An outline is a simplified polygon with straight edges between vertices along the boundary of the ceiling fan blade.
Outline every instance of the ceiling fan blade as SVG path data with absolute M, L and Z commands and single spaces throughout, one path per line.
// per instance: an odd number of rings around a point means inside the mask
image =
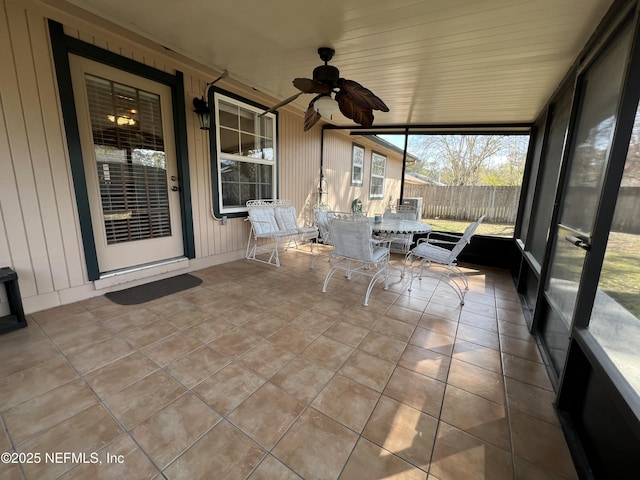
M 315 93 L 326 94 L 331 91 L 331 87 L 328 85 L 311 79 L 305 78 L 295 78 L 293 81 L 293 85 L 303 93 Z
M 366 128 L 370 128 L 372 126 L 374 118 L 373 112 L 370 107 L 362 105 L 356 101 L 349 95 L 343 91 L 339 91 L 336 95 L 340 111 L 346 117 Z
M 341 90 L 352 98 L 354 102 L 373 110 L 380 110 L 388 113 L 389 109 L 383 101 L 369 90 L 358 83 L 354 81 L 341 78 L 338 84 Z
M 295 100 L 296 99 L 305 92 L 300 92 L 282 101 L 265 111 L 258 115 L 258 117 L 260 117 L 272 112 L 276 111 L 279 108 Z
M 316 96 L 310 103 L 305 113 L 304 120 L 304 130 L 305 132 L 312 128 L 319 120 L 321 117 L 320 113 L 314 109 L 314 102 L 320 96 Z

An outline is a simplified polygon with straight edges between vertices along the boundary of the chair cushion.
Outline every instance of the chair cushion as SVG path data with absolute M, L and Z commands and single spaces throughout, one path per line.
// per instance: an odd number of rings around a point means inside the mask
M 313 226 L 309 226 L 311 227 L 298 227 L 296 230 L 299 232 L 297 233 L 306 234 L 315 234 L 318 232 L 318 228 Z
M 261 236 L 273 234 L 279 230 L 276 220 L 274 210 L 273 208 L 256 207 L 256 208 L 249 208 L 249 217 L 252 223 L 256 235 Z
M 330 242 L 329 237 L 330 237 L 329 230 L 329 220 L 327 215 L 327 211 L 319 210 L 315 213 L 316 224 L 321 238 L 322 243 L 328 244 Z
M 384 247 L 375 247 L 373 250 L 372 254 L 372 258 L 374 263 L 379 263 L 389 252 L 388 248 Z
M 411 253 L 416 256 L 422 257 L 429 260 L 447 265 L 456 260 L 451 251 L 445 248 L 433 245 L 427 242 L 423 242 L 411 250 Z
M 275 218 L 278 226 L 280 230 L 298 230 L 298 225 L 295 208 L 291 206 L 279 206 L 275 208 Z
M 327 211 L 321 210 L 315 211 L 315 215 L 316 223 L 321 224 L 326 224 L 328 225 Z

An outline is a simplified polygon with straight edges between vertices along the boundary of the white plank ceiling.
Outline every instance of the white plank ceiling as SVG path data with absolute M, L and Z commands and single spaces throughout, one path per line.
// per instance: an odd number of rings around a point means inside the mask
M 69 0 L 74 4 L 218 71 L 228 70 L 230 76 L 273 97 L 275 103 L 298 92 L 291 83 L 294 77 L 311 77 L 313 68 L 321 63 L 316 51 L 319 46 L 333 47 L 337 53 L 330 63 L 340 69 L 341 76 L 358 82 L 378 95 L 391 109 L 388 113 L 376 112 L 375 125 L 531 122 L 536 118 L 611 4 L 611 0 L 323 0 Z M 304 111 L 312 96 L 303 94 L 293 105 Z M 351 121 L 337 114 L 334 123 L 349 125 Z

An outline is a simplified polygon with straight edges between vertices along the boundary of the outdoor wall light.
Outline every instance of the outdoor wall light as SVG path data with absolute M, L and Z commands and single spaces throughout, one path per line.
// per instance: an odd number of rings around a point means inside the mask
M 210 130 L 210 122 L 211 110 L 208 105 L 204 97 L 199 98 L 195 97 L 193 100 L 194 112 L 198 115 L 200 124 L 200 130 Z
M 194 112 L 199 115 L 200 127 L 201 130 L 210 130 L 211 115 L 211 111 L 204 96 L 200 98 L 195 97 L 193 100 Z M 228 71 L 224 70 L 220 76 L 213 81 L 207 84 L 205 91 L 205 96 L 207 93 L 209 88 L 219 81 L 228 77 L 229 75 Z
M 323 118 L 327 119 L 331 119 L 333 114 L 337 111 L 338 107 L 338 102 L 329 95 L 323 95 L 314 102 L 314 108 Z

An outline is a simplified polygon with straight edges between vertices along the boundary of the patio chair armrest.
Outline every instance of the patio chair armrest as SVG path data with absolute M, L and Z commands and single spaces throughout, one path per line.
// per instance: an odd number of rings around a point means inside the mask
M 370 241 L 373 245 L 378 246 L 383 246 L 387 248 L 389 248 L 390 242 L 391 244 L 394 239 L 390 238 L 383 237 L 379 238 L 371 238 Z
M 432 232 L 434 231 L 428 233 L 426 237 L 418 239 L 417 244 L 421 243 L 426 242 L 433 244 L 455 245 L 460 239 L 460 235 L 458 234 L 443 232 Z M 433 236 L 440 237 L 442 238 L 433 238 Z
M 249 217 L 245 218 L 245 221 L 250 221 L 254 223 L 265 223 L 269 224 L 270 222 L 262 220 L 254 219 L 253 219 Z
M 269 225 L 270 228 L 273 229 L 271 223 L 267 221 L 254 219 L 247 217 L 243 220 L 245 221 L 249 221 L 252 223 L 261 224 L 265 224 Z
M 458 243 L 459 242 L 454 241 L 442 240 L 435 239 L 431 239 L 428 243 L 434 245 L 454 245 Z

